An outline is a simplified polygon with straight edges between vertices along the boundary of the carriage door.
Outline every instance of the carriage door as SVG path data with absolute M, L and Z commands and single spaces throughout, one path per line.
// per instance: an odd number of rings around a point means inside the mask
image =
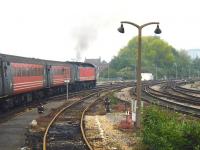
M 2 80 L 3 76 L 2 64 L 2 60 L 0 60 L 0 96 L 4 95 L 3 94 L 3 87 L 2 89 L 3 85 L 3 78 Z
M 47 65 L 46 74 L 47 80 L 46 78 L 47 83 L 47 87 L 51 88 L 49 87 L 51 87 L 52 79 L 51 81 L 52 77 L 52 74 L 51 65 Z
M 3 82 L 2 86 L 3 84 L 2 88 L 3 86 L 3 91 L 4 95 L 10 95 L 12 90 L 11 75 L 12 77 L 11 72 L 10 62 L 8 62 L 2 61 L 2 67 L 1 67 L 3 72 L 2 74 L 2 78 L 3 81 L 2 84 Z

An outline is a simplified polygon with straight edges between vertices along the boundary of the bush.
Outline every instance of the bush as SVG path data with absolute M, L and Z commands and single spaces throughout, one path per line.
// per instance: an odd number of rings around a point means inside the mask
M 200 150 L 200 124 L 194 121 L 189 121 L 185 123 L 183 127 L 183 134 L 184 144 L 182 145 L 182 149 L 189 150 L 187 149 Z
M 200 126 L 199 122 L 195 121 L 187 120 L 183 119 L 182 121 L 180 118 L 181 116 L 176 113 L 164 110 L 161 109 L 155 106 L 150 106 L 145 109 L 143 115 L 143 122 L 142 139 L 143 143 L 147 146 L 149 150 L 195 150 L 200 149 Z
M 108 97 L 111 101 L 111 104 L 117 104 L 118 103 L 118 99 L 115 97 L 114 97 L 113 93 L 110 93 L 108 96 Z

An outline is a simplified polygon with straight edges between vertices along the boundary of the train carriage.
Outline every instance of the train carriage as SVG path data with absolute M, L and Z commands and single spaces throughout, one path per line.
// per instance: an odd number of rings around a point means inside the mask
M 70 81 L 71 84 L 71 65 L 71 64 L 63 62 L 51 61 L 46 61 L 47 65 L 46 64 L 47 70 L 46 68 L 47 72 L 47 79 L 48 83 L 47 87 L 50 88 L 51 88 L 51 95 L 53 92 L 53 94 L 57 93 L 61 93 L 66 90 L 65 80 L 66 80 Z
M 45 73 L 45 66 L 40 64 L 34 64 L 16 63 L 11 63 L 10 66 L 11 64 L 12 80 L 12 91 L 14 95 L 16 94 L 28 92 L 44 88 L 45 86 L 45 76 L 44 71 Z
M 0 93 L 1 97 L 0 102 L 0 111 L 2 110 L 6 110 L 13 107 L 26 104 L 32 101 L 32 99 L 41 95 L 41 94 L 40 90 L 46 87 L 47 81 L 46 83 L 45 65 L 45 61 L 40 59 L 28 58 L 16 56 L 1 54 L 0 55 Z
M 96 86 L 96 71 L 95 67 L 91 64 L 87 63 L 75 62 L 63 62 L 46 60 L 16 56 L 8 55 L 4 54 L 0 54 L 0 111 L 6 111 L 16 106 L 25 105 L 34 100 L 38 101 L 46 97 L 66 92 L 66 85 L 65 81 L 70 81 L 67 83 L 70 91 L 75 91 L 84 89 L 88 88 L 92 88 Z
M 44 88 L 46 85 L 45 67 L 45 63 L 43 60 L 31 58 L 27 58 L 16 56 L 15 56 L 0 54 L 1 60 L 1 84 L 0 86 L 2 90 L 1 91 L 1 96 L 5 95 L 3 96 L 9 95 L 7 96 L 18 94 L 32 91 Z

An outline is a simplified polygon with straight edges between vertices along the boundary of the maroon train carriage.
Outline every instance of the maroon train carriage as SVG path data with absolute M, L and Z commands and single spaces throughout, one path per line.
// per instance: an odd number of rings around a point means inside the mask
M 1 54 L 0 55 L 0 97 L 1 95 L 0 103 L 0 107 L 3 107 L 3 109 L 6 109 L 23 104 L 25 104 L 33 100 L 32 99 L 32 98 L 37 96 L 41 93 L 37 93 L 34 91 L 40 90 L 46 87 L 47 84 L 46 79 L 45 72 L 46 68 L 45 61 L 40 59 L 28 58 L 16 56 Z M 13 95 L 17 95 L 13 97 L 12 98 Z
M 12 90 L 13 95 L 17 94 L 24 93 L 40 89 L 44 88 L 44 84 L 45 78 L 44 74 L 45 66 L 41 64 L 34 64 L 16 63 L 12 63 L 14 62 L 10 63 L 11 67 L 11 73 L 12 71 L 11 78 L 11 84 L 13 89 Z
M 69 80 L 69 91 L 75 91 L 84 89 L 88 88 L 92 88 L 96 86 L 96 70 L 94 65 L 88 63 L 72 62 L 63 62 L 44 60 L 32 58 L 28 58 L 3 54 L 0 54 L 0 111 L 8 110 L 16 106 L 25 105 L 29 103 L 34 100 L 39 100 L 45 97 L 51 96 L 57 94 L 66 92 L 66 85 L 65 81 Z
M 65 82 L 66 80 L 71 81 L 71 64 L 63 62 L 51 61 L 47 61 L 47 83 L 48 83 L 47 87 L 51 89 L 49 90 L 52 91 L 48 93 L 51 95 L 53 94 L 64 93 L 62 92 L 66 91 L 66 84 Z

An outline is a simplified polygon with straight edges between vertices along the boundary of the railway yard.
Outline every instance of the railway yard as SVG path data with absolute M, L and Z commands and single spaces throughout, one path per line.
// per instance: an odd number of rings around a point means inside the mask
M 199 39 L 200 27 L 198 1 L 190 1 L 174 2 L 167 1 L 160 3 L 160 1 L 98 1 L 82 0 L 68 1 L 44 0 L 40 1 L 14 0 L 0 1 L 0 109 L 0 150 L 200 150 L 200 44 Z
M 67 101 L 65 94 L 57 96 L 51 97 L 50 100 L 43 102 L 44 106 L 44 113 L 37 113 L 37 107 L 30 107 L 26 109 L 18 109 L 21 111 L 14 112 L 3 119 L 0 125 L 0 147 L 5 150 L 18 149 L 52 149 L 56 150 L 67 149 L 75 149 L 79 150 L 88 149 L 98 150 L 105 149 L 111 150 L 116 149 L 137 149 L 140 145 L 140 141 L 135 132 L 134 124 L 131 119 L 131 115 L 127 114 L 127 110 L 131 111 L 130 105 L 131 99 L 135 99 L 135 89 L 129 87 L 134 83 L 117 83 L 113 84 L 102 85 L 93 90 L 85 90 L 81 92 L 71 93 Z M 200 114 L 200 108 L 199 103 L 200 93 L 197 88 L 200 82 L 171 81 L 169 82 L 161 81 L 163 82 L 153 82 L 143 83 L 143 89 L 142 98 L 145 102 L 145 106 L 151 103 L 192 116 L 199 118 Z M 117 99 L 116 103 L 111 103 L 110 110 L 106 110 L 105 103 L 104 104 L 105 97 Z

